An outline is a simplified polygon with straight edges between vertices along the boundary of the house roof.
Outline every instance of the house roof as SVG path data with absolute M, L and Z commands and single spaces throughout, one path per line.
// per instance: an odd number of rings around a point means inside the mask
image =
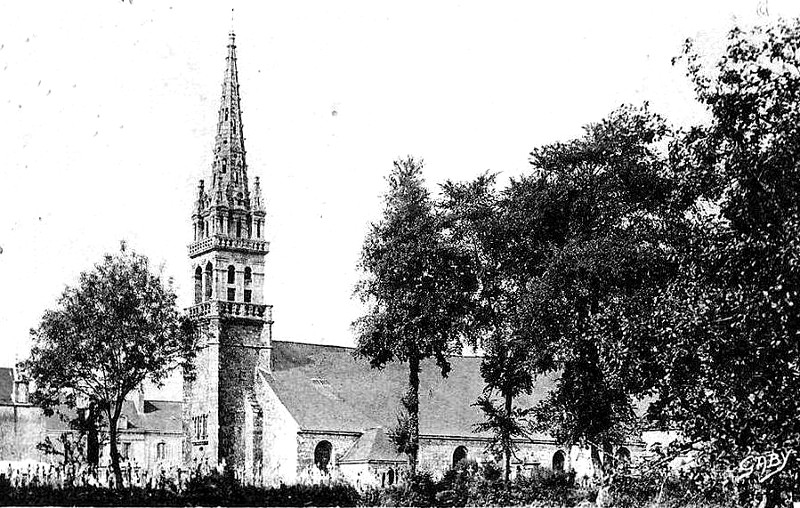
M 143 411 L 138 412 L 136 406 L 130 399 L 123 402 L 122 414 L 127 418 L 127 428 L 122 431 L 133 432 L 182 433 L 182 402 L 176 401 L 166 401 L 144 400 Z M 48 432 L 62 432 L 70 430 L 69 420 L 76 418 L 76 410 L 61 407 L 61 414 L 57 413 L 45 418 L 45 427 Z
M 362 435 L 343 457 L 340 462 L 345 463 L 389 462 L 403 463 L 407 460 L 405 456 L 397 452 L 396 447 L 389 438 L 385 430 L 381 427 L 366 430 Z
M 145 400 L 141 412 L 137 411 L 135 404 L 129 400 L 125 400 L 122 413 L 128 418 L 128 430 L 133 430 L 180 433 L 182 432 L 182 402 L 178 401 L 169 401 Z
M 396 427 L 400 399 L 407 387 L 407 365 L 393 362 L 382 369 L 372 369 L 366 360 L 354 357 L 352 348 L 281 341 L 273 341 L 272 359 L 273 365 L 272 372 L 266 376 L 278 397 L 303 430 L 320 430 L 361 433 L 368 429 L 380 426 L 388 429 Z M 451 372 L 443 379 L 438 368 L 433 361 L 423 361 L 420 376 L 420 433 L 424 435 L 489 437 L 488 433 L 474 433 L 474 426 L 483 421 L 483 414 L 473 404 L 483 392 L 484 383 L 479 370 L 481 359 L 477 357 L 451 357 Z M 519 397 L 517 403 L 522 407 L 531 407 L 551 390 L 553 378 L 540 378 L 532 395 Z M 530 437 L 546 439 L 544 434 Z

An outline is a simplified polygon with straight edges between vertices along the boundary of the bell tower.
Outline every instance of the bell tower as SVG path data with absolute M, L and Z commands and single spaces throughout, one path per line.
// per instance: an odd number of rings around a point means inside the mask
M 265 213 L 258 176 L 250 187 L 246 159 L 236 53 L 235 34 L 231 31 L 227 48 L 226 66 L 217 121 L 210 180 L 199 180 L 192 217 L 193 240 L 189 247 L 194 285 L 194 305 L 187 310 L 198 331 L 194 376 L 184 379 L 184 458 L 188 466 L 207 460 L 212 467 L 222 462 L 229 466 L 249 470 L 260 461 L 261 448 L 254 436 L 261 429 L 261 412 L 254 393 L 256 370 L 260 368 L 269 371 L 271 346 L 272 306 L 263 302 L 264 266 L 270 243 L 265 240 Z

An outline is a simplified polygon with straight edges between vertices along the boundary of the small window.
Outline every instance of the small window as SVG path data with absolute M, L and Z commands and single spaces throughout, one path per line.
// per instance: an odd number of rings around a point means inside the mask
M 205 300 L 210 300 L 212 296 L 212 288 L 213 272 L 213 268 L 210 262 L 205 266 L 205 293 L 204 291 Z
M 245 289 L 244 292 L 244 302 L 246 303 L 250 303 L 252 298 L 252 291 L 248 289 Z
M 227 280 L 228 284 L 234 284 L 235 282 L 235 268 L 232 264 L 228 267 L 227 274 Z
M 453 457 L 453 467 L 457 466 L 460 463 L 466 460 L 468 456 L 468 449 L 464 446 L 459 446 L 454 450 Z
M 208 435 L 208 431 L 207 426 L 208 415 L 203 415 L 202 418 L 202 437 L 203 439 L 207 439 Z
M 252 270 L 250 267 L 246 267 L 244 273 L 244 280 L 245 284 L 248 284 L 252 282 Z
M 389 486 L 393 485 L 395 481 L 395 473 L 394 471 L 391 467 L 388 471 L 387 478 L 387 482 Z
M 227 300 L 230 301 L 235 301 L 235 289 L 233 288 L 228 288 L 227 291 Z
M 553 471 L 563 472 L 565 464 L 565 453 L 560 450 L 553 455 L 552 462 L 552 467 Z
M 195 303 L 197 304 L 202 301 L 202 269 L 198 266 L 195 271 Z
M 166 457 L 166 443 L 162 442 L 161 442 L 157 444 L 156 453 L 157 460 L 164 460 Z
M 120 458 L 127 460 L 130 458 L 130 453 L 131 443 L 121 443 L 121 447 L 119 451 L 120 455 Z
M 332 444 L 328 441 L 320 441 L 315 448 L 314 455 L 315 464 L 320 471 L 327 472 L 332 454 Z

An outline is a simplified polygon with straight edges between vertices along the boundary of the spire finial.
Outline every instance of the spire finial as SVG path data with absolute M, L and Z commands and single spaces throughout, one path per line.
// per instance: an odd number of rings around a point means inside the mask
M 231 26 L 230 30 L 229 35 L 230 38 L 232 43 L 235 42 L 234 21 L 234 8 L 231 8 Z

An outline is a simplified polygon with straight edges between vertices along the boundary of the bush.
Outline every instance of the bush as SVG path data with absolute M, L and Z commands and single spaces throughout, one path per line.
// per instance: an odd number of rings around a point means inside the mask
M 243 486 L 230 474 L 215 473 L 191 480 L 181 494 L 175 488 L 153 489 L 134 488 L 112 489 L 86 486 L 59 488 L 47 486 L 29 486 L 14 488 L 6 481 L 0 481 L 0 505 L 107 506 L 310 506 L 356 506 L 362 500 L 356 489 L 348 484 L 316 485 L 295 485 L 267 488 Z

